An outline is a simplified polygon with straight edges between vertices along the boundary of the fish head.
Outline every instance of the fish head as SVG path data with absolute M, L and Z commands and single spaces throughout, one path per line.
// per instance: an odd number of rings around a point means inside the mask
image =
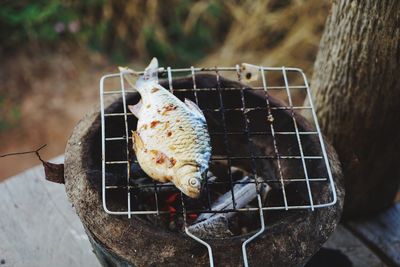
M 186 171 L 180 172 L 176 186 L 186 195 L 192 198 L 196 198 L 200 197 L 202 186 L 202 184 L 207 173 L 199 171 L 198 168 L 183 168 L 187 170 Z

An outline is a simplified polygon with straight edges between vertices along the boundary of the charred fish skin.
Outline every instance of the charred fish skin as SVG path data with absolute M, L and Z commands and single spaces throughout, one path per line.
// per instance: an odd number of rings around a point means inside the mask
M 201 188 L 207 174 L 211 151 L 210 139 L 204 114 L 196 104 L 186 98 L 184 103 L 159 84 L 157 79 L 158 67 L 158 60 L 154 58 L 146 69 L 144 75 L 135 81 L 134 76 L 129 69 L 122 69 L 125 78 L 141 96 L 141 101 L 133 106 L 128 106 L 129 110 L 138 118 L 137 129 L 132 133 L 133 147 L 139 164 L 145 173 L 155 180 L 162 182 L 170 181 L 186 195 L 193 198 L 198 198 L 201 192 Z

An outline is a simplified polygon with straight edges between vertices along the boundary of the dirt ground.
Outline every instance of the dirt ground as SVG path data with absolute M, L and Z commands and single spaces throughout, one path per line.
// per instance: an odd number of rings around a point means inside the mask
M 17 119 L 4 130 L 0 131 L 0 154 L 33 150 L 44 144 L 48 146 L 41 151 L 42 157 L 47 160 L 58 155 L 63 154 L 66 142 L 74 127 L 87 111 L 95 107 L 99 101 L 98 82 L 101 76 L 108 72 L 114 71 L 113 64 L 109 64 L 104 58 L 94 53 L 77 52 L 66 49 L 55 52 L 47 52 L 40 55 L 36 54 L 20 53 L 1 62 L 1 71 L 0 92 L 7 96 L 2 98 L 2 117 L 13 109 L 17 109 L 19 114 Z M 0 181 L 40 163 L 34 154 L 24 155 L 0 158 Z

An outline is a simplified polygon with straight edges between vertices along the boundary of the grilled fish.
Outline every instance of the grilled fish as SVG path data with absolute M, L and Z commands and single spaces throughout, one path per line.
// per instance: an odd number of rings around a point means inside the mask
M 141 96 L 140 103 L 127 107 L 138 119 L 136 131 L 132 131 L 133 148 L 139 164 L 145 173 L 155 180 L 162 182 L 170 181 L 185 194 L 192 198 L 198 198 L 201 192 L 201 188 L 207 174 L 211 151 L 210 139 L 204 114 L 195 103 L 187 99 L 183 102 L 158 83 L 158 60 L 154 57 L 144 74 L 137 79 L 135 72 L 127 68 L 119 68 L 128 82 Z

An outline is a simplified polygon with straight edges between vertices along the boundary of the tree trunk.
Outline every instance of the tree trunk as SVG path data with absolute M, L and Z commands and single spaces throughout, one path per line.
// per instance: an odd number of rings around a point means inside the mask
M 344 211 L 345 216 L 352 217 L 374 213 L 390 206 L 399 188 L 400 176 L 400 62 L 400 0 L 364 0 L 354 1 L 333 1 L 332 9 L 327 21 L 314 68 L 314 73 L 311 84 L 317 113 L 322 131 L 335 146 L 343 166 L 346 192 Z

